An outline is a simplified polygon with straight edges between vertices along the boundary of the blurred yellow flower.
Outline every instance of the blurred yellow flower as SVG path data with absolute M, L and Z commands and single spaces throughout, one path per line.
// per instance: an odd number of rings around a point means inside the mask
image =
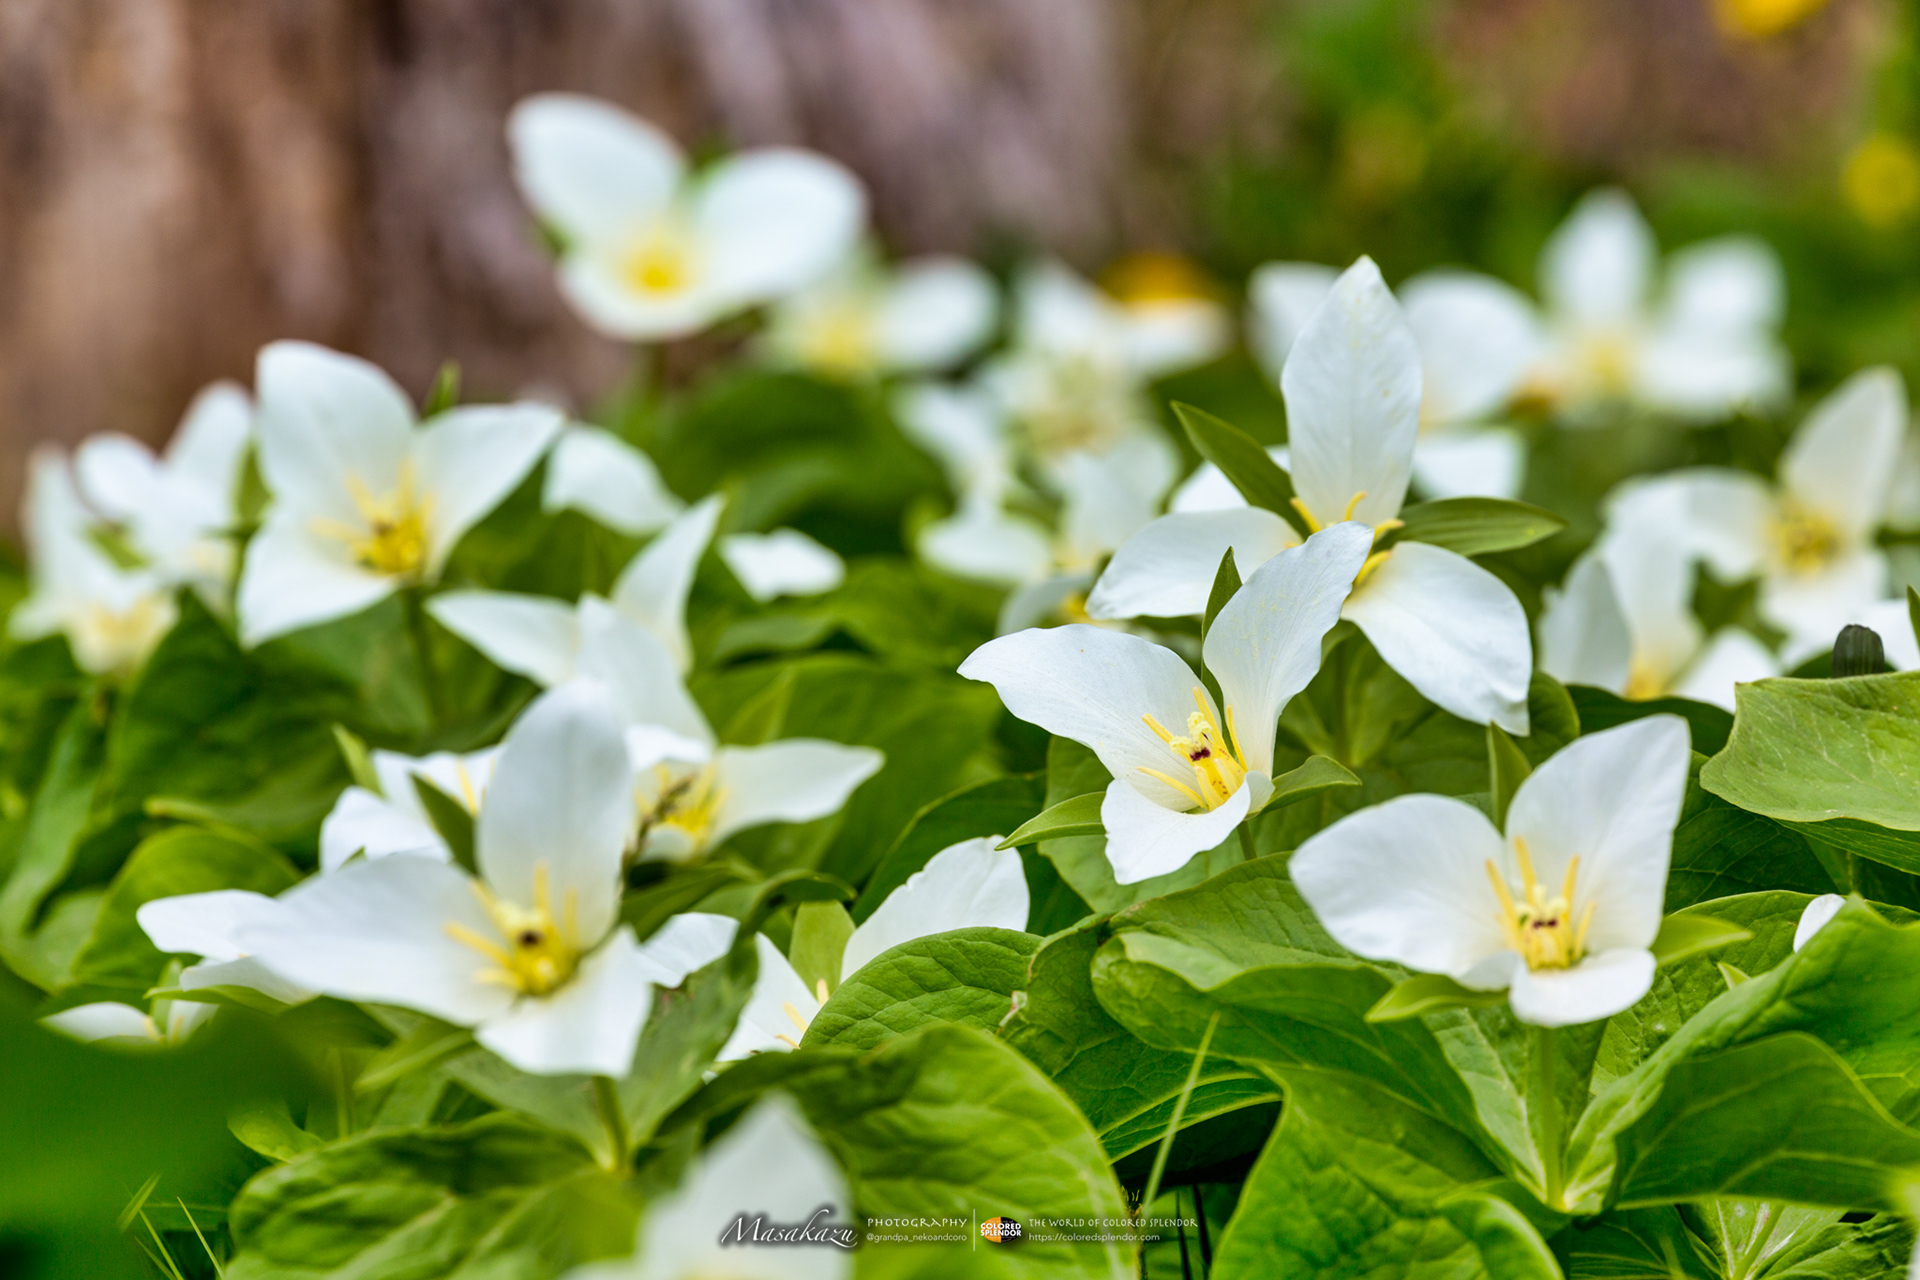
M 1850 205 L 1862 220 L 1875 227 L 1888 227 L 1903 221 L 1920 208 L 1920 155 L 1910 141 L 1884 132 L 1869 137 L 1856 146 L 1846 159 L 1842 173 L 1842 188 Z
M 1215 295 L 1211 284 L 1195 264 L 1179 254 L 1158 251 L 1141 251 L 1124 256 L 1112 264 L 1102 274 L 1101 283 L 1109 295 L 1123 304 L 1143 304 L 1169 301 L 1211 298 Z
M 1827 0 L 1715 0 L 1715 13 L 1721 27 L 1727 34 L 1758 39 L 1782 33 L 1811 17 L 1826 5 Z

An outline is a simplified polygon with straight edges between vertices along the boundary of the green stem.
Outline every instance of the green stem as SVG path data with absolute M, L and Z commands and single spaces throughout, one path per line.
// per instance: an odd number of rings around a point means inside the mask
M 419 587 L 404 588 L 403 594 L 407 623 L 421 673 L 422 686 L 436 727 L 443 725 L 446 719 L 443 694 L 432 656 L 427 616 L 424 609 L 424 594 Z
M 1243 861 L 1253 861 L 1256 857 L 1249 832 L 1249 823 L 1244 821 L 1235 828 L 1242 855 Z
M 593 1081 L 594 1093 L 600 1116 L 607 1133 L 609 1144 L 608 1170 L 623 1173 L 631 1162 L 630 1139 L 616 1083 L 610 1077 L 596 1076 Z
M 1545 1189 L 1543 1201 L 1550 1208 L 1561 1209 L 1564 1192 L 1564 1140 L 1562 1111 L 1555 1080 L 1557 1036 L 1552 1028 L 1530 1027 L 1531 1077 L 1529 1092 L 1529 1111 L 1532 1134 L 1542 1157 Z

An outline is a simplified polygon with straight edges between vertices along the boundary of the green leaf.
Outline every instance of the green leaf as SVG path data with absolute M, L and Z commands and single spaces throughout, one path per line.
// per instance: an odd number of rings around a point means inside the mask
M 1737 806 L 1790 825 L 1821 840 L 1911 872 L 1920 870 L 1920 672 L 1826 680 L 1768 679 L 1737 688 L 1737 718 L 1726 748 L 1701 770 L 1701 785 Z
M 420 416 L 422 420 L 429 419 L 459 404 L 461 383 L 461 368 L 458 360 L 448 359 L 441 364 L 422 406 Z
M 748 699 L 734 714 L 720 738 L 724 742 L 745 745 L 759 745 L 780 737 L 792 702 L 798 672 L 794 667 L 786 667 L 761 690 Z
M 954 1023 L 991 1031 L 1007 1019 L 1013 994 L 1026 982 L 1028 960 L 1041 944 L 1039 939 L 1021 932 L 982 927 L 956 930 L 918 938 L 884 952 L 841 983 L 807 1028 L 802 1046 L 832 1044 L 866 1049 L 932 1023 Z
M 1218 1280 L 1264 1280 L 1268 1277 L 1313 1275 L 1318 1280 L 1396 1275 L 1431 1280 L 1559 1280 L 1560 1270 L 1535 1225 L 1508 1203 L 1485 1190 L 1500 1174 L 1461 1134 L 1368 1081 L 1335 1073 L 1296 1069 L 1286 1073 L 1287 1100 L 1281 1121 L 1242 1188 L 1238 1208 L 1219 1246 L 1211 1276 Z
M 343 725 L 336 722 L 332 727 L 336 742 L 353 784 L 378 796 L 384 795 L 382 783 L 372 763 L 369 751 L 364 741 Z
M 852 900 L 855 895 L 852 887 L 837 877 L 822 872 L 791 870 L 768 878 L 760 884 L 742 919 L 740 933 L 743 937 L 756 932 L 764 921 L 785 906 L 814 902 L 844 903 Z
M 1516 501 L 1485 497 L 1459 497 L 1417 504 L 1401 510 L 1400 540 L 1426 542 L 1468 557 L 1524 547 L 1544 540 L 1566 528 L 1566 520 L 1547 510 Z
M 251 1150 L 278 1162 L 284 1162 L 324 1145 L 322 1139 L 295 1124 L 283 1104 L 259 1106 L 236 1112 L 229 1118 L 228 1126 L 234 1137 Z
M 1099 816 L 1105 793 L 1101 791 L 1081 795 L 1052 806 L 1023 824 L 996 847 L 1002 850 L 1043 840 L 1085 835 L 1104 835 L 1104 827 Z
M 1802 835 L 1765 817 L 1742 810 L 1690 781 L 1673 841 L 1665 907 L 1669 911 L 1728 895 L 1775 889 L 1818 895 L 1839 890 Z
M 842 955 L 855 927 L 846 909 L 838 902 L 811 901 L 798 904 L 788 959 L 811 991 L 823 984 L 831 992 L 840 984 Z
M 1233 549 L 1230 545 L 1223 553 L 1211 589 L 1202 621 L 1201 634 L 1203 641 L 1220 611 L 1241 587 L 1242 579 L 1235 562 Z
M 1611 692 L 1590 686 L 1574 685 L 1567 689 L 1577 710 L 1582 733 L 1592 733 L 1654 714 L 1678 714 L 1688 721 L 1693 751 L 1711 756 L 1725 746 L 1734 724 L 1734 716 L 1725 709 L 1716 705 L 1675 697 L 1640 700 L 1627 700 Z
M 1364 1015 L 1369 1022 L 1389 1022 L 1446 1009 L 1469 1007 L 1497 1007 L 1506 1003 L 1507 995 L 1504 990 L 1485 991 L 1469 988 L 1444 975 L 1420 974 L 1396 984 Z
M 1315 755 L 1309 757 L 1304 763 L 1273 778 L 1274 791 L 1266 807 L 1270 809 L 1284 807 L 1329 791 L 1362 785 L 1358 777 L 1336 761 L 1324 756 Z
M 413 1073 L 431 1068 L 474 1047 L 472 1029 L 448 1024 L 434 1018 L 424 1016 L 389 1045 L 374 1055 L 361 1070 L 354 1083 L 356 1093 L 369 1094 L 385 1088 Z
M 645 941 L 674 915 L 691 910 L 715 892 L 753 879 L 751 870 L 727 859 L 716 859 L 689 866 L 655 862 L 639 864 L 633 874 L 652 873 L 658 876 L 637 886 L 631 884 L 621 898 L 620 920 L 634 928 L 637 937 Z
M 1735 924 L 1709 916 L 1689 912 L 1665 916 L 1651 949 L 1658 965 L 1667 965 L 1749 939 L 1753 936 L 1751 931 Z
M 413 773 L 412 778 L 413 787 L 430 822 L 450 850 L 455 864 L 469 872 L 477 874 L 475 850 L 475 816 L 462 803 L 442 790 L 422 773 Z
M 146 990 L 156 982 L 167 959 L 148 938 L 135 918 L 144 903 L 160 898 L 234 888 L 274 896 L 300 878 L 292 866 L 270 847 L 195 827 L 183 826 L 167 829 L 143 841 L 114 878 L 88 940 L 74 961 L 74 981 Z
M 1490 722 L 1486 727 L 1486 732 L 1492 818 L 1495 826 L 1504 830 L 1508 808 L 1515 793 L 1531 772 L 1531 766 L 1526 757 L 1505 730 Z
M 22 824 L 8 824 L 9 848 L 0 859 L 11 870 L 0 896 L 0 960 L 21 977 L 48 990 L 66 984 L 74 957 L 91 932 L 99 896 L 66 899 L 64 909 L 44 910 L 45 904 L 73 866 L 76 844 L 85 830 L 100 768 L 102 739 L 87 702 L 74 705 L 58 733 L 46 771 Z
M 1171 407 L 1199 454 L 1221 470 L 1251 505 L 1269 510 L 1288 520 L 1303 538 L 1311 531 L 1293 505 L 1294 489 L 1287 473 L 1258 442 L 1238 428 L 1209 413 L 1188 404 L 1176 402 Z
M 505 1115 L 489 1115 L 461 1125 L 395 1132 L 374 1131 L 299 1156 L 252 1179 L 234 1202 L 229 1219 L 237 1253 L 224 1272 L 230 1280 L 315 1280 L 367 1276 L 555 1276 L 576 1264 L 629 1251 L 638 1218 L 639 1203 L 592 1165 L 585 1150 L 569 1139 Z
M 1045 803 L 1045 782 L 1038 774 L 1001 776 L 948 794 L 921 809 L 882 858 L 851 910 L 856 923 L 863 922 L 890 894 L 941 850 L 968 839 L 999 835 L 1016 828 Z

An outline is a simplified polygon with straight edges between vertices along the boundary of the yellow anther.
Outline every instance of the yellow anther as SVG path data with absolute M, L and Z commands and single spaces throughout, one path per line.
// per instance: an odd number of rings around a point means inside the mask
M 483 954 L 498 967 L 482 972 L 480 980 L 506 986 L 522 994 L 547 995 L 571 978 L 578 961 L 577 900 L 570 889 L 559 917 L 554 914 L 546 865 L 541 862 L 534 870 L 534 904 L 529 908 L 500 900 L 479 880 L 471 885 L 499 934 L 497 941 L 454 921 L 444 925 L 447 935 Z
M 619 260 L 621 279 L 638 292 L 657 295 L 683 292 L 691 283 L 695 273 L 693 246 L 687 233 L 671 220 L 654 225 L 634 241 Z
M 1139 771 L 1162 781 L 1192 801 L 1197 807 L 1212 810 L 1225 803 L 1239 789 L 1248 771 L 1234 724 L 1232 709 L 1227 708 L 1225 733 L 1209 707 L 1204 690 L 1196 686 L 1193 693 L 1197 710 L 1189 716 L 1186 736 L 1175 735 L 1150 714 L 1142 717 L 1144 723 L 1192 773 L 1191 783 L 1152 767 L 1138 766 Z
M 1789 500 L 1783 506 L 1772 527 L 1774 542 L 1781 558 L 1790 572 L 1797 574 L 1816 572 L 1826 567 L 1840 551 L 1841 538 L 1835 523 L 1823 514 Z
M 1550 900 L 1538 879 L 1524 838 L 1515 836 L 1512 841 L 1520 874 L 1523 897 L 1517 901 L 1495 863 L 1488 859 L 1486 869 L 1500 905 L 1500 923 L 1510 945 L 1522 955 L 1531 970 L 1572 967 L 1584 955 L 1586 935 L 1597 904 L 1590 902 L 1576 923 L 1573 910 L 1579 864 L 1578 856 L 1570 857 L 1560 894 Z
M 411 463 L 402 463 L 397 488 L 384 496 L 373 494 L 358 476 L 348 476 L 346 486 L 363 522 L 358 525 L 326 519 L 314 520 L 315 532 L 345 542 L 356 564 L 387 576 L 409 576 L 417 573 L 427 560 L 427 528 L 432 508 L 431 495 L 416 494 Z
M 1316 518 L 1301 498 L 1294 496 L 1289 501 L 1291 506 L 1300 514 L 1307 526 L 1310 533 L 1318 532 L 1324 527 Z
M 666 765 L 656 766 L 657 796 L 651 802 L 641 799 L 641 841 L 656 833 L 668 836 L 672 845 L 685 848 L 686 854 L 697 852 L 707 841 L 726 793 L 717 783 L 717 770 L 710 764 L 700 769 L 678 775 Z

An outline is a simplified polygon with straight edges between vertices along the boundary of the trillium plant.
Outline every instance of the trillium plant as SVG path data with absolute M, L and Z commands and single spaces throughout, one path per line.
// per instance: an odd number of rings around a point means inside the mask
M 1051 258 L 889 257 L 848 169 L 794 147 L 725 152 L 586 97 L 538 94 L 501 119 L 527 258 L 600 357 L 634 356 L 633 376 L 562 403 L 577 368 L 506 387 L 286 340 L 260 351 L 251 381 L 203 390 L 163 448 L 111 434 L 32 454 L 0 669 L 0 959 L 9 995 L 0 1118 L 30 1176 L 5 1209 L 7 1274 L 474 1278 L 1051 1276 L 1209 1280 L 1807 1280 L 1910 1275 L 1920 1196 L 1920 659 L 1914 544 L 1920 459 L 1900 372 L 1842 369 L 1838 338 L 1791 377 L 1781 268 L 1765 245 L 1736 234 L 1660 252 L 1624 193 L 1569 194 L 1564 224 L 1498 261 L 1540 261 L 1538 305 L 1514 283 L 1382 245 L 1386 263 L 1268 263 L 1245 282 L 1246 333 L 1231 323 L 1240 285 L 1171 253 L 1128 255 L 1095 277 Z

